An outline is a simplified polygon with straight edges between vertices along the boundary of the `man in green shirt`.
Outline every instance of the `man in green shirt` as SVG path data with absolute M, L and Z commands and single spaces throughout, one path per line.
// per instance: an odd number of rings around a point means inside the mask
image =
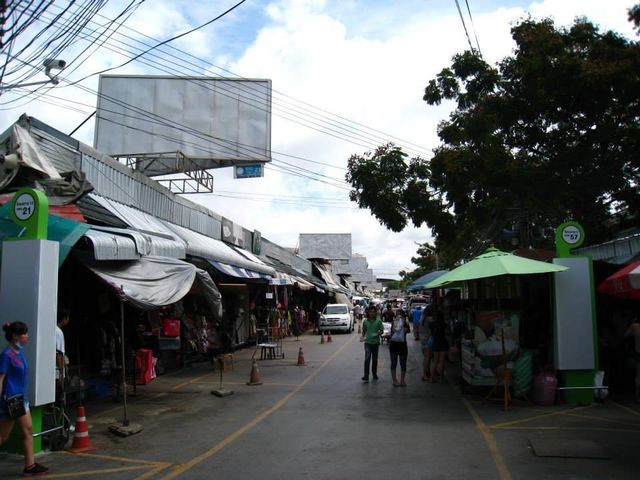
M 367 318 L 363 321 L 362 330 L 362 334 L 364 341 L 365 352 L 364 371 L 364 375 L 361 380 L 365 383 L 369 381 L 369 369 L 370 363 L 373 380 L 378 380 L 377 369 L 378 353 L 380 342 L 380 337 L 384 331 L 381 319 L 377 318 L 377 308 L 372 305 L 367 308 Z

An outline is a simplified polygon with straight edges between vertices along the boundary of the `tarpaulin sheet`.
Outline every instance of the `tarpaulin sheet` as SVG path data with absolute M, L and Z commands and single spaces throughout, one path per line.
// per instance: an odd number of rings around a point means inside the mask
M 186 295 L 190 290 L 196 276 L 197 266 L 173 258 L 148 256 L 132 261 L 109 261 L 97 262 L 81 256 L 82 261 L 97 275 L 114 288 L 117 292 L 121 291 L 127 300 L 139 309 L 147 310 L 175 303 Z

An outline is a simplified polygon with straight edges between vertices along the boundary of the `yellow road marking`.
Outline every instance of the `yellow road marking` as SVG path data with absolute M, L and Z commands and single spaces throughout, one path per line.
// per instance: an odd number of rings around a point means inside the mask
M 578 407 L 567 410 L 552 412 L 551 413 L 538 415 L 516 420 L 509 422 L 500 423 L 500 424 L 489 425 L 489 428 L 499 428 L 526 422 L 542 418 L 560 415 L 588 408 L 591 406 L 581 406 L 583 407 Z
M 299 384 L 287 383 L 281 383 L 263 382 L 262 386 L 274 386 L 291 387 L 295 387 Z M 218 382 L 214 381 L 210 381 L 206 382 L 202 381 L 200 382 L 193 382 L 193 384 L 200 385 L 219 385 L 219 380 Z M 237 385 L 246 386 L 246 382 L 223 381 L 223 385 Z
M 114 473 L 146 469 L 150 468 L 152 465 L 139 465 L 137 466 L 133 466 L 113 468 L 100 469 L 90 470 L 78 472 L 69 472 L 57 474 L 48 474 L 46 478 L 64 478 L 77 477 L 97 475 L 103 475 L 109 473 Z
M 163 463 L 165 464 L 160 464 L 155 468 L 136 478 L 135 480 L 145 480 L 154 476 L 169 467 L 173 465 L 169 463 Z
M 629 407 L 627 407 L 618 403 L 618 402 L 613 401 L 612 403 L 622 409 L 626 411 L 635 415 L 640 416 L 640 412 L 637 411 Z
M 607 432 L 630 433 L 640 433 L 640 429 L 621 429 L 592 427 L 566 427 L 544 426 L 513 426 L 515 427 L 507 426 L 501 427 L 488 427 L 492 429 L 517 430 L 551 430 L 558 431 L 556 430 L 579 431 L 600 431 Z
M 76 454 L 70 452 L 60 451 L 55 454 L 63 455 L 85 457 L 114 461 L 133 463 L 143 464 L 149 466 L 156 466 L 160 464 L 164 464 L 166 462 L 161 462 L 119 457 L 98 454 L 84 453 L 80 453 Z
M 463 397 L 460 398 L 473 418 L 478 429 L 484 438 L 498 471 L 500 480 L 511 480 L 512 477 L 508 468 L 498 449 L 496 441 L 494 436 L 491 432 L 489 427 L 485 424 L 473 406 Z
M 208 376 L 212 375 L 212 373 L 207 373 L 207 374 L 194 378 L 182 383 L 175 386 L 170 389 L 172 390 L 176 390 L 182 387 L 200 380 Z
M 171 391 L 176 390 L 191 383 L 195 382 L 212 374 L 208 373 L 174 386 L 169 389 Z M 141 403 L 155 399 L 167 395 L 167 392 L 160 392 L 141 399 L 137 403 Z M 100 418 L 105 416 L 113 412 L 119 411 L 123 408 L 120 406 L 99 413 L 93 416 L 93 418 Z
M 571 413 L 563 413 L 563 415 L 573 417 L 604 422 L 620 424 L 629 426 L 638 427 L 640 428 L 640 424 L 635 423 L 627 421 L 618 420 L 612 419 L 607 419 L 602 417 L 587 415 L 582 415 Z
M 221 450 L 232 443 L 248 431 L 253 428 L 282 407 L 298 392 L 307 384 L 321 371 L 348 345 L 357 337 L 352 337 L 326 360 L 318 369 L 313 372 L 301 383 L 270 408 L 259 415 L 239 429 L 234 432 L 208 450 L 185 463 L 175 466 L 170 473 L 162 478 L 166 480 L 172 479 L 211 457 Z

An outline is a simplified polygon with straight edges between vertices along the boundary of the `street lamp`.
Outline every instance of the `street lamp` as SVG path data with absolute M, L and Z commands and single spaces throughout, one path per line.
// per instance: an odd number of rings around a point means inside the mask
M 439 270 L 439 258 L 437 250 L 434 248 L 432 248 L 425 243 L 426 244 L 421 244 L 418 242 L 413 242 L 420 247 L 422 247 L 429 251 L 433 254 L 435 258 L 436 270 Z

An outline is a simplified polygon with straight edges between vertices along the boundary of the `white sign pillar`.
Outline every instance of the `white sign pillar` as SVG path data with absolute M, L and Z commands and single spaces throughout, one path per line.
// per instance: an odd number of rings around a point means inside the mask
M 16 240 L 2 243 L 2 263 L 0 281 L 0 322 L 19 321 L 26 323 L 29 329 L 29 338 L 25 351 L 29 370 L 28 385 L 28 398 L 33 406 L 44 405 L 55 401 L 55 330 L 57 318 L 58 272 L 58 242 L 46 240 Z

